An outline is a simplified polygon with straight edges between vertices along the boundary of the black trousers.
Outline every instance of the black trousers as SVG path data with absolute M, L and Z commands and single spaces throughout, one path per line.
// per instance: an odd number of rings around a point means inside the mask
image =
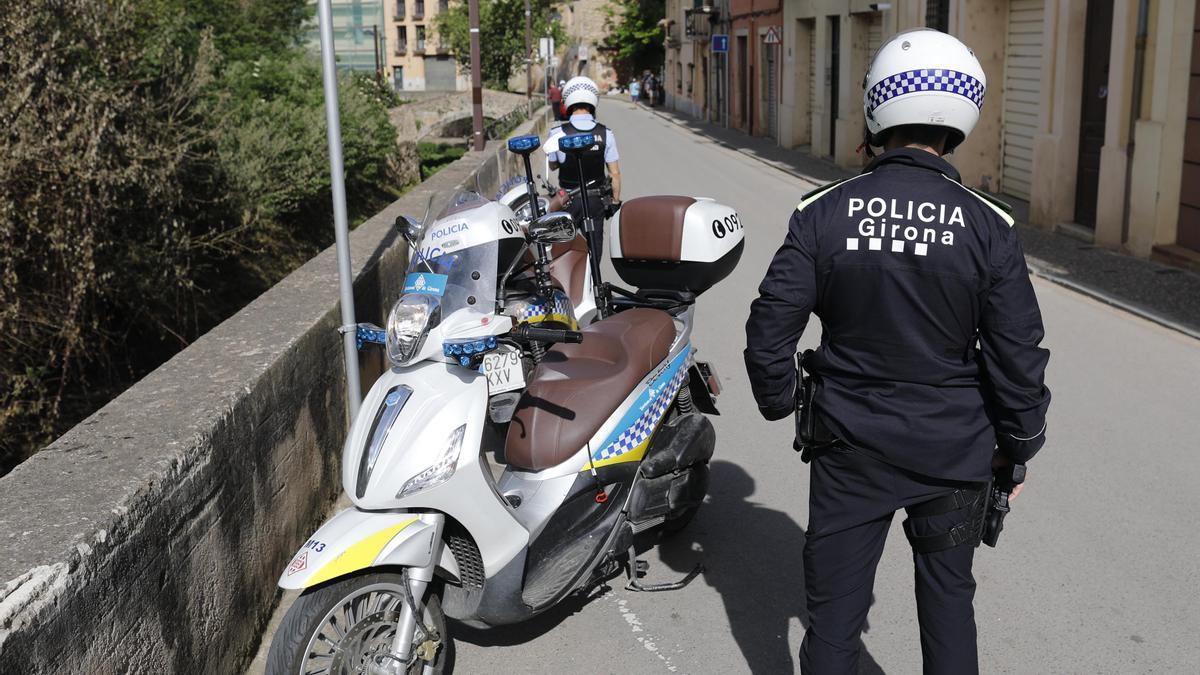
M 945 495 L 961 487 L 977 489 L 979 484 L 939 480 L 911 473 L 840 445 L 813 457 L 810 479 L 810 517 L 804 552 L 805 585 L 809 624 L 800 652 L 801 673 L 819 675 L 858 672 L 860 638 L 872 600 L 875 575 L 894 512 Z M 916 603 L 925 673 L 969 674 L 978 672 L 975 622 L 972 603 L 976 586 L 971 570 L 975 547 L 968 544 L 935 553 L 914 555 Z M 965 509 L 946 514 L 913 519 L 914 534 L 920 536 L 944 532 L 967 518 Z
M 568 211 L 575 219 L 578 226 L 588 239 L 590 249 L 598 260 L 602 260 L 603 252 L 605 223 L 604 214 L 604 204 L 602 198 L 595 195 L 587 196 L 589 213 L 593 227 L 593 233 L 587 234 L 584 228 L 582 198 L 574 198 L 568 208 Z

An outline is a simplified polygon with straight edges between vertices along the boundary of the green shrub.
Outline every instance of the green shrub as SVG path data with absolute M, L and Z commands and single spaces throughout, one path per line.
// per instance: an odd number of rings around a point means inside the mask
M 466 148 L 461 146 L 428 142 L 419 142 L 417 146 L 421 164 L 421 177 L 423 181 L 445 166 L 462 157 L 466 152 Z
M 0 126 L 5 148 L 0 155 L 0 474 L 235 311 L 332 240 L 324 110 L 319 65 L 295 43 L 306 13 L 305 0 L 60 0 L 53 9 L 25 7 L 0 13 Z M 391 102 L 374 82 L 346 75 L 339 84 L 348 198 L 352 214 L 371 212 L 396 193 L 390 176 L 397 136 L 385 109 Z

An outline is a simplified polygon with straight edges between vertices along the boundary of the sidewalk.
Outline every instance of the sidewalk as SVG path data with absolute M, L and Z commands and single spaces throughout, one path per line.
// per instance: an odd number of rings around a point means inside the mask
M 1013 212 L 1031 271 L 1038 276 L 1167 327 L 1200 339 L 1200 275 L 1190 271 L 1120 254 L 1065 235 L 1051 232 L 1027 224 L 1028 204 L 1013 203 Z M 772 139 L 751 136 L 669 110 L 639 106 L 643 110 L 709 138 L 721 145 L 792 175 L 808 184 L 819 185 L 850 176 L 854 173 L 831 162 L 808 155 L 804 148 L 790 150 L 779 147 Z

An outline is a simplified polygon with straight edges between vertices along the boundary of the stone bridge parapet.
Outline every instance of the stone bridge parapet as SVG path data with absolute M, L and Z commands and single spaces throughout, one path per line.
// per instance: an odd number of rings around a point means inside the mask
M 275 582 L 291 555 L 323 518 L 340 489 L 340 451 L 347 426 L 335 256 L 329 248 L 0 480 L 0 673 L 229 673 L 242 671 L 251 658 L 279 595 Z M 515 170 L 516 162 L 498 142 L 481 153 L 469 153 L 358 227 L 350 234 L 359 321 L 380 321 L 396 297 L 408 254 L 391 225 L 400 213 L 420 217 L 431 194 L 451 195 L 460 185 L 492 189 Z M 364 382 L 371 382 L 384 366 L 378 350 L 364 360 Z M 546 128 L 540 115 L 520 128 L 537 134 Z

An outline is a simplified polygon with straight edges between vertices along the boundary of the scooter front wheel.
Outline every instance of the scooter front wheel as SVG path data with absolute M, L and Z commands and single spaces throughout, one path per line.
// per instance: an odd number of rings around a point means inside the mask
M 333 675 L 353 675 L 385 672 L 430 675 L 440 675 L 451 672 L 452 645 L 440 603 L 440 594 L 431 588 L 424 598 L 423 624 L 437 636 L 414 635 L 413 649 L 416 659 L 408 668 L 386 669 L 387 659 L 382 657 L 390 652 L 403 602 L 401 575 L 392 573 L 373 573 L 344 579 L 303 593 L 290 608 L 280 625 L 271 646 L 266 669 L 267 675 L 292 675 L 314 673 Z

